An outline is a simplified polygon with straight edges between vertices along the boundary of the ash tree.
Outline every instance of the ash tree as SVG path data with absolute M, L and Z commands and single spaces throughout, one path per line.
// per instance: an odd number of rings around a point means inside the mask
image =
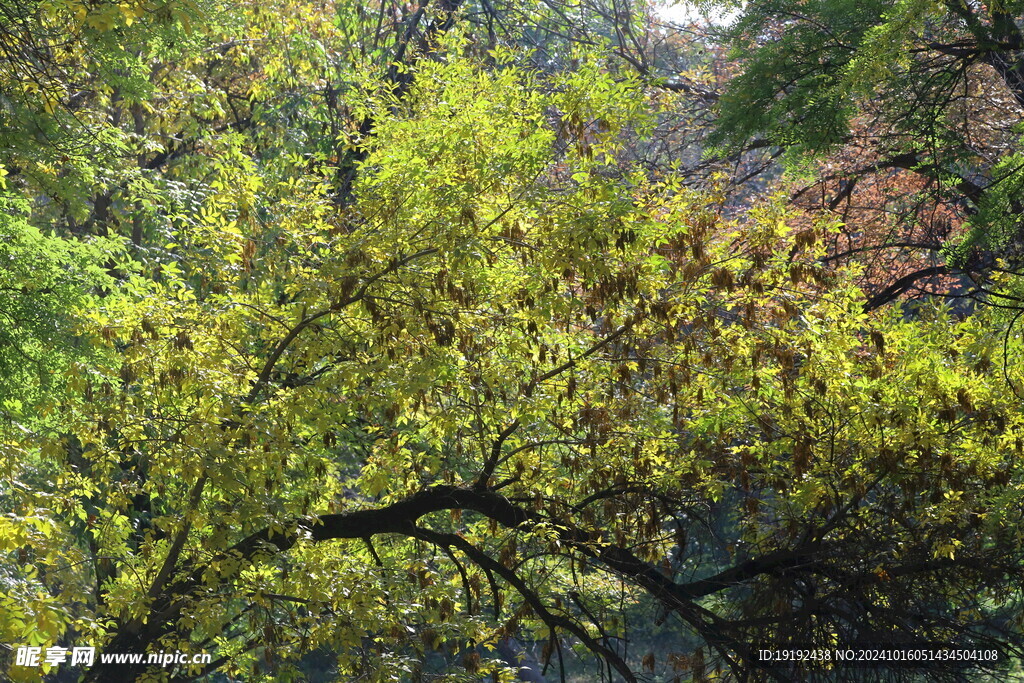
M 204 35 L 174 16 L 162 30 L 186 40 L 140 43 L 138 54 L 187 56 L 162 63 L 136 95 L 139 127 L 101 115 L 120 105 L 98 91 L 70 135 L 99 130 L 120 143 L 124 169 L 104 157 L 68 159 L 106 179 L 100 195 L 46 183 L 47 163 L 19 164 L 11 190 L 38 200 L 27 219 L 42 222 L 78 210 L 69 232 L 89 224 L 123 240 L 133 259 L 93 253 L 96 275 L 65 300 L 69 332 L 90 353 L 67 358 L 26 412 L 5 412 L 0 537 L 5 586 L 0 632 L 3 642 L 50 647 L 94 645 L 101 653 L 209 652 L 211 663 L 167 667 L 101 663 L 71 671 L 85 680 L 300 679 L 312 655 L 329 658 L 339 680 L 514 680 L 516 667 L 497 652 L 510 635 L 536 645 L 545 677 L 583 668 L 592 679 L 881 680 L 1007 676 L 1020 653 L 1020 341 L 1001 334 L 995 309 L 958 320 L 943 306 L 922 307 L 914 319 L 891 307 L 867 312 L 856 269 L 823 266 L 832 223 L 792 230 L 785 205 L 765 200 L 736 221 L 720 217 L 721 196 L 685 188 L 685 178 L 652 179 L 631 148 L 673 104 L 594 50 L 580 50 L 569 68 L 540 72 L 514 46 L 488 45 L 444 10 L 400 23 L 418 37 L 386 70 L 351 65 L 353 84 L 328 103 L 322 60 L 340 56 L 362 14 L 333 16 L 300 2 L 269 16 L 252 8 L 212 17 Z M 882 640 L 913 645 L 935 641 L 996 650 L 999 660 L 863 671 L 812 661 L 798 668 L 763 668 L 754 649 L 805 643 L 839 647 Z M 634 634 L 654 619 L 672 634 L 672 648 L 650 652 Z M 17 666 L 11 653 L 1 663 L 11 680 L 37 680 L 41 670 Z M 243 36 L 281 51 L 256 52 Z

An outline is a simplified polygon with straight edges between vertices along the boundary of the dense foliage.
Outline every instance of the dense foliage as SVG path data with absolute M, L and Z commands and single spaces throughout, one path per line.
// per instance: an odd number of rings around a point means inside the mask
M 794 165 L 825 156 L 827 162 L 810 197 L 830 210 L 843 213 L 849 228 L 833 250 L 836 258 L 865 257 L 881 262 L 876 276 L 872 306 L 887 303 L 908 292 L 946 293 L 988 300 L 1005 294 L 991 294 L 990 276 L 1002 271 L 1018 272 L 1021 266 L 1021 120 L 1024 104 L 1024 41 L 1020 3 L 922 0 L 865 2 L 838 0 L 750 2 L 729 33 L 745 67 L 722 95 L 719 140 L 737 144 L 754 139 L 782 147 Z
M 0 676 L 14 680 L 544 680 L 995 680 L 1019 675 L 1022 652 L 1024 382 L 1012 233 L 1015 144 L 1007 141 L 993 164 L 1010 175 L 989 179 L 962 240 L 943 242 L 953 269 L 986 252 L 983 305 L 969 314 L 938 298 L 903 305 L 860 289 L 868 265 L 835 253 L 836 240 L 856 228 L 830 211 L 809 212 L 753 183 L 750 156 L 711 158 L 695 147 L 718 114 L 720 148 L 763 134 L 805 168 L 845 143 L 863 97 L 912 92 L 898 78 L 937 85 L 948 64 L 917 68 L 909 44 L 923 35 L 960 55 L 961 39 L 931 33 L 964 28 L 932 2 L 873 8 L 841 2 L 751 4 L 735 31 L 758 48 L 721 96 L 715 91 L 719 52 L 706 37 L 664 33 L 646 9 L 615 4 L 329 3 L 314 1 L 122 3 L 0 1 L 0 167 L 4 184 L 0 222 L 0 607 Z M 765 668 L 758 647 L 937 643 L 998 651 L 998 660 L 860 669 L 817 660 Z M 96 647 L 100 653 L 210 652 L 209 663 L 18 664 L 17 647 Z M 909 170 L 966 169 L 951 126 Z M 799 50 L 816 54 L 815 71 L 782 83 Z M 883 97 L 882 112 L 910 130 L 925 124 L 897 116 Z M 943 174 L 942 192 L 963 190 Z

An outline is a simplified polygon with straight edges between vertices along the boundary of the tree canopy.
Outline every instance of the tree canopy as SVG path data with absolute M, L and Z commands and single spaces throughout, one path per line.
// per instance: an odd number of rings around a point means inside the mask
M 750 4 L 734 33 L 758 48 L 719 92 L 720 51 L 710 36 L 668 32 L 646 8 L 619 3 L 322 3 L 314 1 L 126 3 L 0 2 L 0 167 L 4 184 L 0 222 L 0 465 L 0 669 L 9 680 L 545 680 L 1004 680 L 1021 672 L 1023 354 L 1012 234 L 1016 145 L 1007 134 L 994 158 L 969 158 L 950 101 L 921 145 L 898 131 L 920 131 L 928 118 L 900 97 L 933 98 L 957 78 L 949 59 L 994 70 L 1012 95 L 1015 49 L 1001 9 L 916 3 L 873 7 L 835 2 Z M 872 265 L 835 250 L 858 216 L 806 208 L 758 184 L 740 147 L 771 148 L 804 166 L 845 146 L 856 127 L 880 131 L 885 154 L 920 154 L 901 168 L 936 182 L 939 202 L 977 186 L 959 241 L 944 237 L 946 266 L 977 275 L 984 305 L 968 312 L 939 297 L 903 304 L 863 278 Z M 878 643 L 982 649 L 994 658 L 857 668 L 819 659 L 765 666 L 759 648 L 841 648 Z M 93 665 L 18 662 L 17 647 L 98 649 Z M 103 654 L 209 653 L 208 662 L 108 661 Z
M 730 32 L 735 49 L 749 55 L 739 76 L 731 81 L 722 97 L 718 142 L 737 146 L 753 140 L 782 147 L 796 165 L 810 158 L 830 157 L 826 170 L 820 175 L 820 205 L 845 214 L 852 235 L 833 251 L 844 258 L 867 251 L 884 262 L 871 305 L 886 303 L 911 290 L 991 299 L 989 279 L 994 272 L 1020 269 L 1020 126 L 1024 89 L 1020 74 L 1024 46 L 1019 3 L 935 2 L 786 1 L 749 3 Z

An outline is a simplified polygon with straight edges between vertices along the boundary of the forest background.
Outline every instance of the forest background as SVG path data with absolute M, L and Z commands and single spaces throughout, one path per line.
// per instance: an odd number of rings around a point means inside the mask
M 768 0 L 704 3 L 722 22 L 671 24 L 654 7 L 629 0 L 259 0 L 0 0 L 0 677 L 9 680 L 409 681 L 1012 680 L 1024 676 L 1022 412 L 1024 4 L 1017 0 Z M 765 667 L 758 650 L 783 647 L 848 648 L 883 643 L 910 649 L 934 643 L 995 655 L 908 666 L 849 667 L 818 659 Z M 18 648 L 94 647 L 102 653 L 208 652 L 209 662 L 174 665 L 17 661 Z

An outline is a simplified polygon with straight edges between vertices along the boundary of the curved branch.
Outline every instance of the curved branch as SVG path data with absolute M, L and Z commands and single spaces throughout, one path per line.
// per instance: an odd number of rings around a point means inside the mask
M 412 536 L 441 546 L 456 547 L 479 566 L 486 567 L 503 578 L 518 592 L 553 633 L 560 628 L 573 634 L 590 650 L 601 657 L 621 674 L 626 681 L 636 683 L 637 679 L 625 661 L 615 652 L 595 639 L 579 624 L 565 617 L 553 614 L 548 610 L 538 595 L 528 587 L 516 573 L 495 560 L 458 535 L 435 532 L 417 526 Z

